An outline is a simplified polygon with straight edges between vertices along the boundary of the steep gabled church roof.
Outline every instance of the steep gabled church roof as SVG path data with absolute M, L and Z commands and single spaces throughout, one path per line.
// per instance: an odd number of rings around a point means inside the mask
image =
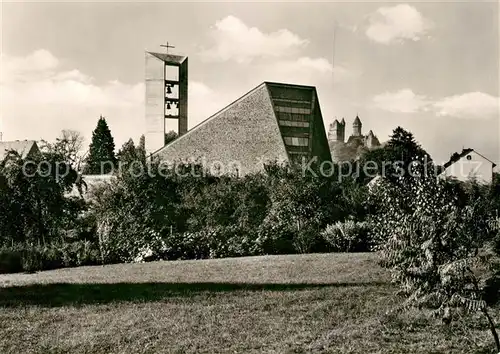
M 228 163 L 238 163 L 237 173 L 245 174 L 260 171 L 265 161 L 290 161 L 303 156 L 317 156 L 319 161 L 332 160 L 315 87 L 269 82 L 264 82 L 159 150 L 153 153 L 153 157 L 167 162 L 196 161 L 209 163 L 215 161 L 224 163 L 227 167 Z M 293 113 L 303 120 L 295 121 L 288 116 Z

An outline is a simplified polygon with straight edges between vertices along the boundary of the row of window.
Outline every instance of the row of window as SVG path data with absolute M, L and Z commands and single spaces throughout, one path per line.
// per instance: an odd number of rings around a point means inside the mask
M 311 112 L 310 108 L 289 107 L 286 106 L 275 106 L 276 112 L 280 112 L 298 114 L 311 114 Z
M 309 138 L 291 137 L 284 137 L 284 141 L 286 145 L 297 146 L 308 146 L 309 140 Z
M 294 127 L 304 127 L 308 128 L 309 126 L 309 122 L 299 121 L 280 120 L 279 119 L 279 123 L 281 126 Z
M 278 119 L 282 120 L 295 121 L 304 121 L 308 122 L 310 119 L 310 115 L 296 114 L 282 112 L 278 112 L 277 115 Z
M 309 101 L 299 100 L 287 99 L 273 98 L 273 100 L 276 106 L 281 106 L 305 108 L 310 108 L 311 106 L 311 102 Z

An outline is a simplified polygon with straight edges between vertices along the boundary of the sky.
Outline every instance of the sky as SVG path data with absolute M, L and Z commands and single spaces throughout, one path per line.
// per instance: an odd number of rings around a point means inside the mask
M 41 139 L 54 140 L 64 128 L 81 132 L 88 143 L 100 115 L 106 117 L 118 148 L 131 137 L 137 143 L 144 129 L 144 51 L 165 51 L 159 45 L 168 42 L 176 47 L 170 53 L 189 56 L 189 127 L 193 127 L 264 81 L 273 81 L 316 86 L 326 130 L 335 118 L 347 120 L 346 135 L 351 135 L 353 118 L 358 114 L 363 124 L 363 132 L 373 131 L 382 142 L 388 139 L 393 129 L 400 126 L 412 132 L 417 140 L 437 162 L 447 161 L 452 153 L 470 147 L 500 165 L 499 62 L 499 7 L 497 2 L 472 1 L 366 2 L 236 2 L 110 2 L 106 3 L 86 2 L 1 2 L 0 130 L 4 140 Z

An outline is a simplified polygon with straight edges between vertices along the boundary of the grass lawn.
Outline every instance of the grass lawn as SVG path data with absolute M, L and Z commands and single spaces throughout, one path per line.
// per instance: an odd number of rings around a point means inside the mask
M 400 299 L 395 296 L 387 272 L 378 266 L 376 254 L 316 254 L 311 255 L 273 256 L 195 261 L 160 262 L 72 268 L 29 274 L 0 275 L 0 353 L 267 353 L 493 353 L 493 341 L 488 331 L 481 329 L 482 319 L 466 326 L 461 320 L 448 328 L 416 311 L 402 314 L 387 313 Z M 498 322 L 500 310 L 493 313 Z

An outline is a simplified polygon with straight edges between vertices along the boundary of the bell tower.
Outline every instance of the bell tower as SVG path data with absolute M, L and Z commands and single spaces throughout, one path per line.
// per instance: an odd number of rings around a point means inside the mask
M 188 112 L 188 58 L 183 56 L 168 54 L 168 49 L 173 47 L 166 43 L 167 53 L 145 52 L 145 114 L 146 132 L 145 137 L 146 153 L 149 155 L 162 148 L 165 144 L 165 136 L 167 124 L 176 123 L 176 133 L 180 136 L 187 132 Z

